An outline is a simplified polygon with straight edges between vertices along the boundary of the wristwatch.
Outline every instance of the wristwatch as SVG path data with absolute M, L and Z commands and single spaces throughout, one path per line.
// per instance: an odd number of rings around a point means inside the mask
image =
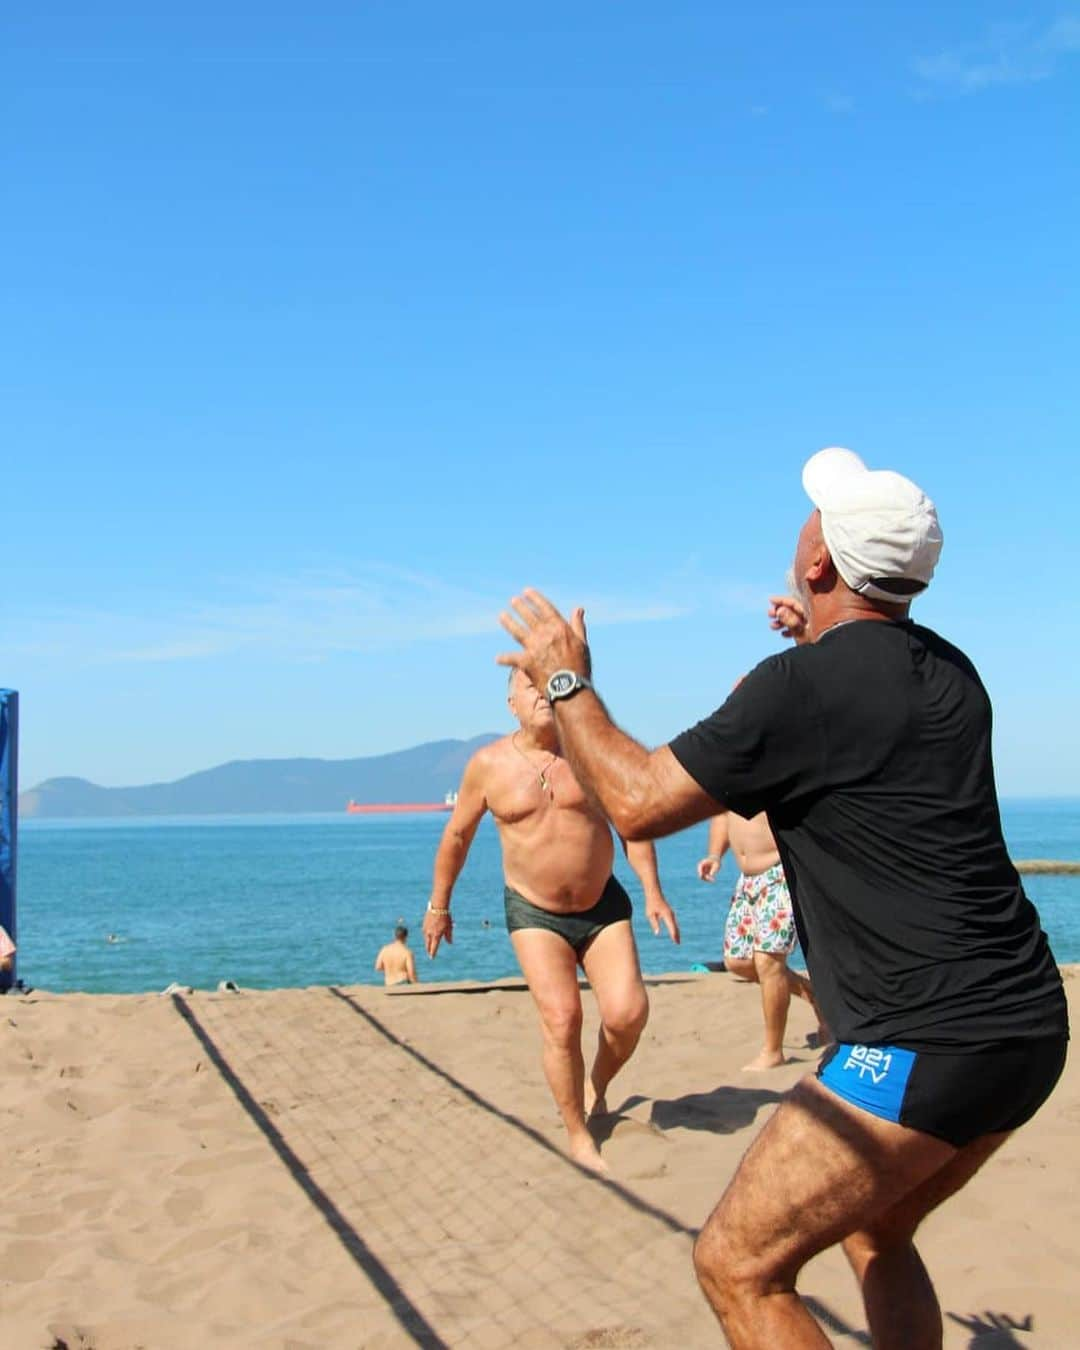
M 573 671 L 564 669 L 553 673 L 546 684 L 546 697 L 550 703 L 569 698 L 579 691 L 585 689 L 592 689 L 592 684 L 588 678 Z

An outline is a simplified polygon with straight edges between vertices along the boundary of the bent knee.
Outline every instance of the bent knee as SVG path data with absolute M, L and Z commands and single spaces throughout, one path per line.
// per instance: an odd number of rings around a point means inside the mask
M 579 1043 L 582 1029 L 583 1019 L 581 1006 L 569 1004 L 546 1007 L 542 1010 L 541 1018 L 544 1035 L 548 1041 L 561 1047 Z
M 649 1014 L 649 1004 L 645 990 L 640 990 L 640 996 L 632 996 L 614 1006 L 605 1008 L 602 1019 L 605 1029 L 612 1034 L 623 1036 L 640 1034 L 647 1022 Z
M 755 965 L 753 958 L 725 957 L 724 965 L 726 970 L 735 977 L 753 982 L 757 977 Z
M 731 1301 L 748 1294 L 760 1295 L 794 1287 L 794 1274 L 779 1257 L 773 1262 L 758 1244 L 742 1243 L 715 1214 L 700 1232 L 693 1247 L 693 1265 L 699 1283 L 715 1303 Z

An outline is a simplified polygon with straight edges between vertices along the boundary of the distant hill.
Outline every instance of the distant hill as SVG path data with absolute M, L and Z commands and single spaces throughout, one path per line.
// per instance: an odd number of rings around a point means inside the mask
M 380 756 L 344 760 L 292 759 L 234 761 L 170 782 L 131 787 L 108 788 L 74 777 L 51 778 L 18 796 L 20 818 L 77 818 L 197 814 L 288 813 L 343 811 L 350 797 L 359 802 L 436 802 L 457 788 L 466 762 L 475 750 L 497 738 L 487 733 L 467 741 L 443 740 Z

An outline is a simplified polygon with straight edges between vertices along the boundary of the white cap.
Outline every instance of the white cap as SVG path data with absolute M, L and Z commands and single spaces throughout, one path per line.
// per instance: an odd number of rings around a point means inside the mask
M 832 446 L 816 453 L 805 464 L 802 475 L 803 487 L 820 512 L 824 539 L 840 578 L 853 590 L 872 599 L 894 603 L 904 603 L 926 588 L 932 576 L 944 541 L 933 503 L 914 482 L 890 470 L 870 471 L 853 451 Z

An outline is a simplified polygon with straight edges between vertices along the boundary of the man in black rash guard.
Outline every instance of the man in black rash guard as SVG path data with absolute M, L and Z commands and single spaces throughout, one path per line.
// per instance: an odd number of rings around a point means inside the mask
M 523 591 L 500 620 L 523 649 L 498 658 L 523 669 L 553 703 L 562 752 L 624 838 L 660 837 L 729 808 L 745 818 L 766 811 L 791 890 L 799 936 L 822 1013 L 837 1038 L 834 1050 L 786 1098 L 752 1144 L 694 1246 L 696 1274 L 734 1349 L 821 1347 L 829 1342 L 794 1290 L 800 1269 L 820 1250 L 841 1241 L 859 1284 L 877 1350 L 925 1350 L 942 1345 L 941 1308 L 912 1239 L 924 1216 L 958 1190 L 1049 1095 L 1064 1065 L 1068 1032 L 1064 991 L 1048 944 L 1005 849 L 993 774 L 990 700 L 970 660 L 945 640 L 908 619 L 909 603 L 931 580 L 943 539 L 932 502 L 910 480 L 889 471 L 870 472 L 851 451 L 829 448 L 807 461 L 802 481 L 815 507 L 799 534 L 791 580 L 797 599 L 772 603 L 773 627 L 810 640 L 761 662 L 715 713 L 651 753 L 616 727 L 589 683 L 583 611 L 568 623 L 538 591 Z

